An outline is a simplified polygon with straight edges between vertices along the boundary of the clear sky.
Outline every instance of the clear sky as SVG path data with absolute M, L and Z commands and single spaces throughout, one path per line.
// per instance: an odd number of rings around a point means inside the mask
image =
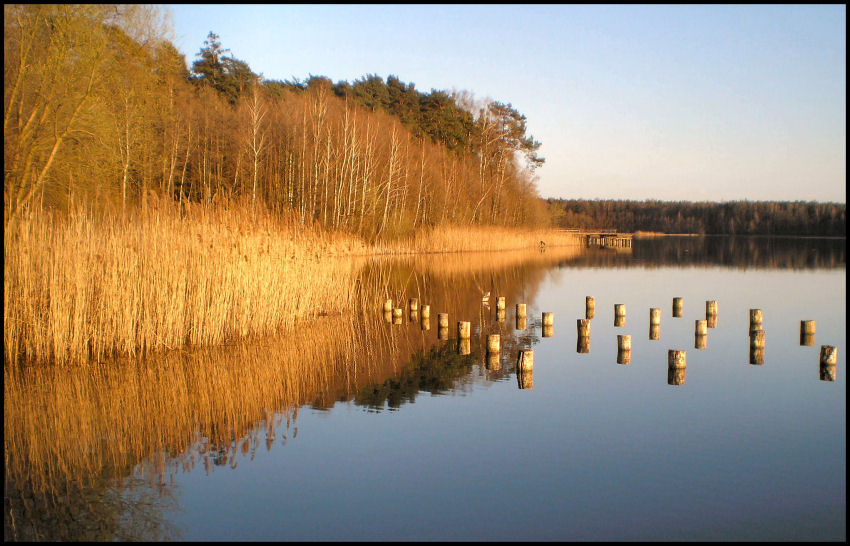
M 218 34 L 223 47 L 268 79 L 304 79 L 313 74 L 351 82 L 367 74 L 394 75 L 425 93 L 432 89 L 469 91 L 476 97 L 510 103 L 528 118 L 528 132 L 543 143 L 540 153 L 547 161 L 537 172 L 541 197 L 707 201 L 750 200 L 805 200 L 846 202 L 846 5 L 584 5 L 210 5 L 170 5 L 177 47 L 191 64 L 210 30 Z

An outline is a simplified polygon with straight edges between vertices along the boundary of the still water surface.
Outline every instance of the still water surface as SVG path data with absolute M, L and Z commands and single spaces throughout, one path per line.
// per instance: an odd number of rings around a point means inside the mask
M 200 425 L 180 449 L 134 460 L 96 495 L 113 513 L 98 538 L 213 540 L 846 540 L 846 249 L 844 240 L 785 239 L 669 238 L 635 241 L 634 249 L 575 249 L 560 256 L 555 248 L 518 260 L 495 256 L 415 259 L 373 263 L 364 269 L 363 285 L 380 286 L 362 319 L 335 326 L 314 343 L 338 335 L 347 339 L 330 357 L 299 349 L 324 375 L 271 400 L 266 414 L 207 419 L 220 428 L 230 422 L 230 441 L 214 443 Z M 26 526 L 42 527 L 42 537 L 58 536 L 44 527 L 63 526 L 66 538 L 84 538 L 92 529 L 78 529 L 55 515 L 40 513 L 29 522 L 19 514 L 16 538 L 39 536 Z M 429 322 L 405 312 L 401 325 L 385 321 L 380 307 L 385 296 L 404 303 L 411 296 L 432 309 Z M 766 344 L 759 364 L 750 364 L 749 309 L 762 309 Z M 718 301 L 717 318 L 702 349 L 695 348 L 695 320 L 705 319 L 707 300 Z M 235 366 L 262 367 L 277 357 L 266 347 L 231 355 Z M 585 296 L 596 298 L 589 345 L 580 345 L 575 321 L 585 318 Z M 838 347 L 838 366 L 822 374 L 818 358 L 821 344 Z M 533 372 L 517 376 L 516 359 L 521 347 L 534 350 Z M 667 354 L 670 349 L 686 350 L 687 366 L 677 373 L 668 373 Z M 458 348 L 456 321 L 473 323 L 468 355 Z M 816 320 L 814 345 L 799 345 L 800 320 Z M 617 334 L 631 334 L 630 363 L 618 364 Z M 501 334 L 501 356 L 488 358 L 485 347 L 487 333 Z M 482 303 L 481 293 L 506 296 L 506 314 Z M 662 309 L 657 339 L 650 339 L 650 308 Z M 448 340 L 441 340 L 436 313 L 449 312 Z M 543 336 L 541 312 L 554 312 L 552 335 Z M 527 303 L 526 327 L 516 321 L 515 303 Z M 626 305 L 625 324 L 615 327 L 614 304 Z M 682 317 L 672 317 L 672 298 L 683 298 Z M 9 539 L 9 485 L 7 480 L 6 534 Z

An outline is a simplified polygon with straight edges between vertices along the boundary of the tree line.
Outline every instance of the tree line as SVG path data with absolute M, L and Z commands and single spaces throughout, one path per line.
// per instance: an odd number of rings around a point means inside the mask
M 189 69 L 186 59 L 165 37 L 168 30 L 161 12 L 147 5 L 4 5 L 4 219 L 7 226 L 27 206 L 62 208 L 81 203 L 119 209 L 147 206 L 152 197 L 163 197 L 176 205 L 189 202 L 211 205 L 237 199 L 331 229 L 348 230 L 369 240 L 409 234 L 420 228 L 449 224 L 462 225 L 538 226 L 546 222 L 546 205 L 537 195 L 534 170 L 545 161 L 536 154 L 540 144 L 526 133 L 526 118 L 508 103 L 474 99 L 470 93 L 422 92 L 392 76 L 368 75 L 350 84 L 313 76 L 303 82 L 266 80 L 226 49 L 211 31 Z
M 651 232 L 732 235 L 796 235 L 819 236 L 846 236 L 846 204 L 797 201 L 743 201 L 713 202 L 606 200 L 548 199 L 547 204 L 555 225 L 566 228 L 613 228 L 623 232 L 647 231 Z

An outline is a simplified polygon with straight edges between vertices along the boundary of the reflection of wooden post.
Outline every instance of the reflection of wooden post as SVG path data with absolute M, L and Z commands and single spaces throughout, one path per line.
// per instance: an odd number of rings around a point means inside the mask
M 402 316 L 403 310 L 400 308 L 393 308 L 392 310 L 393 320 L 393 324 L 401 324 L 402 322 Z
M 706 317 L 717 316 L 717 301 L 712 300 L 710 301 L 706 301 Z
M 470 354 L 471 350 L 471 342 L 469 338 L 463 338 L 458 340 L 458 352 L 462 355 L 466 355 Z
M 579 336 L 577 339 L 577 353 L 586 354 L 590 352 L 590 336 Z
M 458 339 L 469 339 L 471 335 L 471 323 L 467 321 L 458 321 L 457 325 Z
M 504 310 L 506 305 L 504 296 L 499 296 L 497 299 L 497 310 Z
M 763 325 L 763 313 L 761 309 L 750 309 L 749 311 L 750 323 L 749 327 L 751 333 L 757 330 L 761 330 Z
M 668 350 L 668 367 L 677 368 L 682 368 L 686 367 L 686 351 L 680 350 Z
M 660 324 L 650 324 L 649 329 L 649 340 L 660 340 Z
M 522 390 L 533 390 L 533 370 L 528 370 L 526 371 L 521 371 L 517 373 L 517 378 L 518 388 Z
M 546 338 L 554 336 L 553 335 L 554 331 L 554 327 L 550 325 L 545 325 L 543 326 L 542 327 L 542 337 Z
M 590 319 L 594 318 L 595 312 L 595 302 L 594 297 L 588 296 L 586 298 L 586 319 Z
M 814 320 L 802 320 L 800 327 L 800 345 L 807 346 L 814 346 L 816 324 Z
M 625 326 L 625 319 L 626 319 L 625 315 L 615 315 L 614 320 L 614 326 L 617 327 L 621 327 Z
M 438 339 L 444 341 L 448 339 L 448 326 L 444 326 L 440 325 L 438 327 Z
M 590 337 L 591 323 L 591 319 L 577 319 L 577 324 L 578 336 L 579 338 L 586 337 Z
M 423 305 L 421 311 L 421 317 L 425 319 L 430 318 L 430 305 Z
M 829 366 L 837 365 L 838 348 L 834 346 L 822 345 L 820 351 L 820 364 Z
M 837 373 L 837 365 L 827 365 L 821 364 L 819 367 L 819 374 L 820 380 L 825 381 L 835 381 Z
M 631 350 L 618 350 L 617 357 L 617 363 L 619 364 L 626 365 L 630 364 L 631 360 Z
M 750 337 L 750 342 L 751 348 L 756 349 L 763 349 L 765 346 L 765 331 L 761 329 L 751 331 Z
M 497 322 L 504 322 L 506 319 L 506 313 L 505 309 L 497 309 L 496 316 Z
M 706 316 L 706 321 L 707 327 L 712 329 L 717 327 L 717 315 L 712 315 L 707 317 Z
M 618 349 L 620 351 L 631 351 L 631 335 L 617 335 Z
M 418 311 L 419 307 L 419 303 L 417 298 L 410 298 L 409 301 L 409 307 L 410 311 Z
M 668 385 L 677 386 L 681 385 L 685 383 L 686 375 L 686 367 L 677 368 L 668 366 L 667 377 L 667 381 Z
M 496 371 L 500 369 L 500 352 L 489 352 L 487 356 L 486 366 L 488 370 Z
M 533 368 L 534 353 L 532 349 L 521 349 L 518 351 L 517 366 L 517 370 L 524 371 L 531 371 Z
M 702 336 L 707 335 L 708 326 L 707 325 L 707 320 L 695 320 L 695 336 Z
M 650 308 L 650 324 L 660 325 L 661 319 L 661 308 Z
M 702 350 L 707 347 L 707 335 L 703 335 L 695 334 L 695 348 Z
M 419 312 L 416 310 L 410 310 L 409 313 L 409 320 L 412 322 L 418 320 L 419 316 Z
M 392 303 L 392 299 L 388 299 L 384 301 L 383 306 L 383 310 L 386 311 L 392 311 L 393 307 Z
M 749 363 L 753 365 L 763 365 L 764 361 L 764 348 L 751 347 L 749 353 Z
M 526 304 L 524 303 L 519 303 L 517 304 L 516 305 L 516 316 L 519 317 L 526 317 Z
M 438 313 L 438 326 L 441 328 L 446 327 L 444 328 L 448 328 L 448 313 Z
M 674 297 L 673 300 L 672 312 L 672 316 L 678 318 L 682 317 L 683 303 L 683 297 Z
M 393 318 L 392 313 L 392 309 L 388 309 L 390 310 L 384 310 L 383 314 L 384 316 L 384 320 L 389 323 L 392 323 Z
M 490 353 L 498 353 L 500 350 L 500 334 L 489 334 L 487 338 L 487 351 Z
M 423 315 L 420 320 L 421 330 L 426 331 L 430 330 L 430 318 Z
M 525 330 L 527 327 L 527 317 L 523 315 L 524 316 L 516 316 L 516 329 L 519 330 Z

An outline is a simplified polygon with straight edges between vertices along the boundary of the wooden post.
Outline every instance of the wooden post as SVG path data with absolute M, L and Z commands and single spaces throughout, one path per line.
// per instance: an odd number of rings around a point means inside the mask
M 706 316 L 706 323 L 707 327 L 712 329 L 717 327 L 717 315 Z
M 617 363 L 622 365 L 626 365 L 630 364 L 631 360 L 631 350 L 618 350 L 617 355 Z
M 551 337 L 553 337 L 554 331 L 554 327 L 551 325 L 543 325 L 542 328 L 542 337 L 546 338 Z
M 695 348 L 702 350 L 707 347 L 707 335 L 703 335 L 695 334 Z
M 458 340 L 458 353 L 462 355 L 469 355 L 471 351 L 471 342 L 469 338 L 463 338 Z
M 448 328 L 448 313 L 438 313 L 438 326 L 441 328 L 446 327 L 444 328 Z
M 420 319 L 420 324 L 422 331 L 426 331 L 430 330 L 430 318 L 428 317 L 422 316 Z
M 522 390 L 533 390 L 533 371 L 531 370 L 517 372 L 516 378 L 517 377 L 518 388 Z
M 392 311 L 393 307 L 392 303 L 392 299 L 386 299 L 383 304 L 383 310 L 386 311 Z
M 682 368 L 686 367 L 686 351 L 680 350 L 668 350 L 668 367 L 677 368 Z
M 402 316 L 403 310 L 400 308 L 393 308 L 392 310 L 393 320 L 393 324 L 401 324 L 402 322 Z
M 838 348 L 834 346 L 822 345 L 820 349 L 820 362 L 822 365 L 831 366 L 837 365 Z
M 661 308 L 650 308 L 650 324 L 656 324 L 660 325 L 661 319 Z
M 519 303 L 517 304 L 516 305 L 516 316 L 519 317 L 526 317 L 526 304 L 524 303 Z
M 554 314 L 550 312 L 543 312 L 542 315 L 542 325 L 545 326 L 553 326 L 554 322 Z
M 618 349 L 620 351 L 631 351 L 631 335 L 617 335 Z
M 617 327 L 621 327 L 625 326 L 625 321 L 626 317 L 623 315 L 615 315 L 614 320 L 614 326 Z
M 525 316 L 517 316 L 516 319 L 516 329 L 519 330 L 526 330 L 527 328 L 527 317 Z
M 595 302 L 594 297 L 588 296 L 586 298 L 586 319 L 590 319 L 594 318 L 595 312 Z
M 500 369 L 500 352 L 491 352 L 487 354 L 486 366 L 488 370 L 496 371 Z
M 410 310 L 409 313 L 409 320 L 412 322 L 418 320 L 419 316 L 419 314 L 418 310 Z
M 384 320 L 388 323 L 392 323 L 393 318 L 392 313 L 392 309 L 388 310 L 384 310 L 383 314 L 384 316 Z
M 498 353 L 500 350 L 500 334 L 489 334 L 487 338 L 487 353 Z
M 683 303 L 683 297 L 674 297 L 673 299 L 672 312 L 672 316 L 676 318 L 682 317 Z
M 751 347 L 749 353 L 749 363 L 753 365 L 763 365 L 764 361 L 764 348 Z
M 614 308 L 615 312 L 615 316 L 625 316 L 626 314 L 626 309 L 625 304 L 615 304 Z
M 757 330 L 761 330 L 763 325 L 763 313 L 761 309 L 750 309 L 749 311 L 750 323 L 749 327 L 751 333 Z
M 589 337 L 591 330 L 591 319 L 577 319 L 577 323 L 578 337 L 580 338 L 585 337 Z
M 814 320 L 802 320 L 800 327 L 800 345 L 805 346 L 814 346 L 816 325 Z
M 837 365 L 827 365 L 821 364 L 819 367 L 819 374 L 820 380 L 825 381 L 835 381 L 837 373 Z
M 505 309 L 497 309 L 496 314 L 496 318 L 497 322 L 505 322 L 506 318 L 506 313 Z
M 700 336 L 707 335 L 708 326 L 707 325 L 707 320 L 695 320 L 695 335 Z
M 410 298 L 409 301 L 409 307 L 410 311 L 418 311 L 419 307 L 419 303 L 417 298 Z
M 506 305 L 504 296 L 501 296 L 497 297 L 497 310 L 504 310 Z
M 421 311 L 421 318 L 426 319 L 430 318 L 430 305 L 423 305 Z
M 471 323 L 468 321 L 458 321 L 457 325 L 458 337 L 460 339 L 469 339 L 471 335 Z
M 706 317 L 715 316 L 717 315 L 717 301 L 713 300 L 709 300 L 711 301 L 706 301 Z
M 577 339 L 577 353 L 585 354 L 590 352 L 590 336 L 579 336 Z

